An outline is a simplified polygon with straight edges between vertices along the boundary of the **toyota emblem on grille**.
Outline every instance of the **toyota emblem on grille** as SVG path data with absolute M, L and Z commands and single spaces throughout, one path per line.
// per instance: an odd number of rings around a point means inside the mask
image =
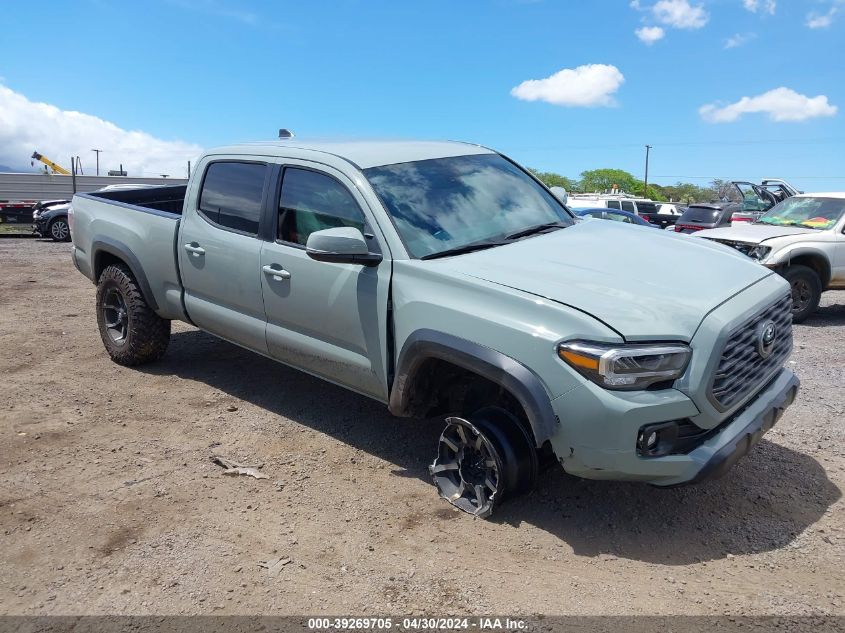
M 762 358 L 767 358 L 772 355 L 777 334 L 776 324 L 772 321 L 766 321 L 758 328 L 757 337 L 757 351 Z

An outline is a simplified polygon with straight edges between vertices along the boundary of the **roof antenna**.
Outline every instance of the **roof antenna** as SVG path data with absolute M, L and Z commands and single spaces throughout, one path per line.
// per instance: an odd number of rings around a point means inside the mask
M 294 137 L 294 133 L 291 131 L 285 128 L 281 128 L 279 129 L 278 138 L 281 139 L 289 139 Z

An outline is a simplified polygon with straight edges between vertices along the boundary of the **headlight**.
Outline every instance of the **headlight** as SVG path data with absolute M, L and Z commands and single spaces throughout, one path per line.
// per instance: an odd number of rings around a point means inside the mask
M 765 259 L 771 251 L 771 247 L 758 245 L 754 247 L 748 252 L 748 256 L 757 261 L 761 261 Z
M 560 344 L 557 349 L 558 356 L 577 371 L 597 384 L 608 389 L 629 390 L 643 389 L 654 383 L 676 379 L 681 376 L 687 365 L 691 355 L 691 349 L 683 344 L 647 344 L 613 345 L 583 341 L 575 341 Z

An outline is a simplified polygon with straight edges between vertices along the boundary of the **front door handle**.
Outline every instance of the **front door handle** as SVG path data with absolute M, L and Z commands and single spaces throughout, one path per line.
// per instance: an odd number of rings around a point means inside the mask
M 189 243 L 184 245 L 185 250 L 190 253 L 194 254 L 196 256 L 201 256 L 205 254 L 205 250 L 194 243 Z
M 272 275 L 274 279 L 281 280 L 283 279 L 286 280 L 291 278 L 291 273 L 288 271 L 281 268 L 275 268 L 271 265 L 267 265 L 262 268 L 264 273 L 268 275 Z M 278 266 L 277 264 L 274 266 Z

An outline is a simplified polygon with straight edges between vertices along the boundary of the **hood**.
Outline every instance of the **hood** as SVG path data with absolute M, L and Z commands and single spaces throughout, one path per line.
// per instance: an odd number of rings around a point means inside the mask
M 512 288 L 581 310 L 603 322 L 629 340 L 690 340 L 704 317 L 713 309 L 737 293 L 772 273 L 729 247 L 688 236 L 606 221 L 589 221 L 499 247 L 444 259 L 437 262 L 452 271 Z
M 770 239 L 806 234 L 818 234 L 818 230 L 807 228 L 745 223 L 735 226 L 699 231 L 696 236 L 715 240 L 723 240 L 758 244 Z

